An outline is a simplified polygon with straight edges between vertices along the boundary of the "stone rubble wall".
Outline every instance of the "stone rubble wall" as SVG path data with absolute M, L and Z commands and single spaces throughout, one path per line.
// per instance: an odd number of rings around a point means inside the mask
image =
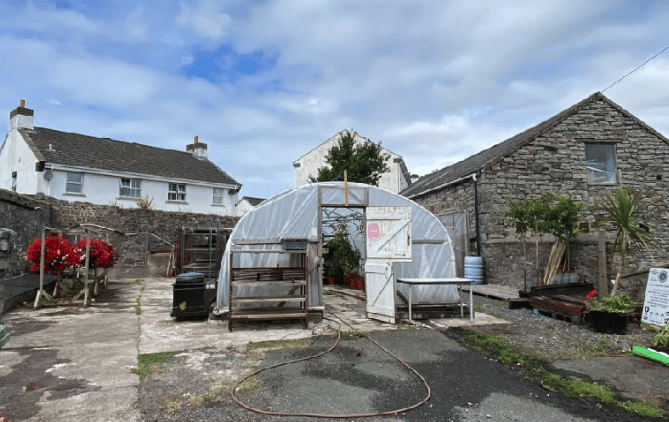
M 549 192 L 556 194 L 568 194 L 587 205 L 581 213 L 581 220 L 589 233 L 579 236 L 571 247 L 572 265 L 581 279 L 596 282 L 598 278 L 596 231 L 603 214 L 593 210 L 603 192 L 611 192 L 616 186 L 589 184 L 587 180 L 584 146 L 584 142 L 610 142 L 616 144 L 616 158 L 620 185 L 634 190 L 647 204 L 646 215 L 651 224 L 651 231 L 663 245 L 652 258 L 647 254 L 636 258 L 625 274 L 634 274 L 649 268 L 669 265 L 666 249 L 669 244 L 669 171 L 665 164 L 669 162 L 669 144 L 659 136 L 605 101 L 592 102 L 539 137 L 493 164 L 484 168 L 478 179 L 478 186 L 482 251 L 486 264 L 488 282 L 523 288 L 522 247 L 509 220 L 504 216 L 510 201 L 519 201 Z M 470 238 L 475 241 L 473 181 L 468 179 L 414 200 L 435 213 L 465 208 L 469 214 Z M 611 247 L 615 233 L 610 230 L 607 234 L 608 279 L 615 278 L 615 271 Z M 545 237 L 540 259 L 546 260 L 552 241 Z M 625 289 L 638 290 L 641 276 L 631 278 Z M 534 255 L 534 243 L 531 239 L 528 244 L 528 254 Z M 535 271 L 528 268 L 531 280 L 535 279 Z
M 227 217 L 216 215 L 158 211 L 135 208 L 131 209 L 86 203 L 72 203 L 51 198 L 43 198 L 37 199 L 0 189 L 0 230 L 3 236 L 12 237 L 12 248 L 9 253 L 0 253 L 0 278 L 24 273 L 30 267 L 24 258 L 27 247 L 35 238 L 40 237 L 43 227 L 50 227 L 56 230 L 62 230 L 82 224 L 92 224 L 113 230 L 99 230 L 99 237 L 106 238 L 121 255 L 120 264 L 132 265 L 146 263 L 148 254 L 171 251 L 171 245 L 180 245 L 182 228 L 205 228 L 232 229 L 240 217 Z
M 51 221 L 51 207 L 46 203 L 22 196 L 10 191 L 0 189 L 0 239 L 7 239 L 9 243 L 9 251 L 0 251 L 0 278 L 16 276 L 24 273 L 29 266 L 24 259 L 26 248 L 35 238 L 41 237 L 42 228 Z

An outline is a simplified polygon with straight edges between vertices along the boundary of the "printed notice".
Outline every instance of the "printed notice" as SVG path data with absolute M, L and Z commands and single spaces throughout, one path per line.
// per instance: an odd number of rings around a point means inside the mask
M 669 269 L 659 268 L 651 268 L 649 273 L 642 316 L 642 322 L 646 323 L 650 323 L 663 326 L 669 322 Z

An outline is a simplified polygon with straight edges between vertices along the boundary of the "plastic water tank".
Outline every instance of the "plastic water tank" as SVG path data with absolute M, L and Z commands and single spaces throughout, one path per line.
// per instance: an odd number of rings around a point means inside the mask
M 470 279 L 474 280 L 474 284 L 485 284 L 485 267 L 483 257 L 475 256 L 464 256 L 464 277 Z

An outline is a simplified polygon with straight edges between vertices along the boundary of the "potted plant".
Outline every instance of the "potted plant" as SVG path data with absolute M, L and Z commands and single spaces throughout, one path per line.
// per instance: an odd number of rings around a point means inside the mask
M 634 254 L 644 251 L 650 252 L 657 247 L 657 243 L 648 228 L 649 226 L 643 219 L 640 201 L 622 187 L 617 187 L 613 193 L 608 193 L 603 195 L 600 207 L 609 223 L 616 229 L 616 236 L 613 247 L 614 252 L 618 254 L 617 271 L 612 290 L 609 297 L 593 298 L 585 302 L 594 330 L 604 332 L 613 332 L 617 334 L 622 334 L 626 333 L 629 317 L 636 307 L 635 303 L 629 295 L 625 293 L 618 294 L 620 279 L 630 259 Z
M 339 226 L 339 227 L 333 238 L 327 244 L 328 254 L 332 264 L 328 271 L 328 276 L 335 278 L 337 284 L 343 284 L 351 274 L 356 272 L 360 265 L 361 254 L 351 245 L 351 242 L 349 241 L 345 223 Z
M 596 297 L 586 300 L 586 309 L 590 319 L 593 329 L 597 332 L 613 334 L 626 334 L 629 322 L 629 318 L 636 307 L 636 304 L 628 294 L 623 292 L 615 296 L 611 296 L 599 298 Z

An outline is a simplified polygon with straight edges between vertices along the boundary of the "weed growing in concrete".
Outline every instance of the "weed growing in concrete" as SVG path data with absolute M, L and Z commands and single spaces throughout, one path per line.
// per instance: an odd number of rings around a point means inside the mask
M 631 402 L 628 401 L 624 402 L 620 402 L 617 404 L 630 412 L 636 413 L 643 416 L 657 418 L 661 418 L 663 415 L 662 409 L 652 403 L 644 402 L 645 401 L 637 402 Z
M 543 387 L 551 391 L 559 391 L 571 397 L 585 398 L 598 404 L 619 406 L 630 412 L 649 417 L 662 417 L 663 413 L 661 408 L 651 403 L 642 401 L 638 402 L 624 401 L 619 400 L 612 388 L 605 385 L 573 379 L 566 380 L 558 374 L 546 371 L 535 354 L 531 351 L 520 349 L 503 337 L 496 335 L 468 332 L 461 341 L 464 346 L 478 351 L 488 356 L 495 356 L 501 362 L 508 365 L 521 365 L 524 371 L 519 375 L 525 379 L 540 383 Z M 610 347 L 609 339 L 603 334 L 596 345 L 588 345 L 586 352 L 598 353 Z
M 483 310 L 482 306 L 478 305 L 474 305 L 473 310 L 476 313 L 482 313 L 483 311 Z
M 140 382 L 142 382 L 149 376 L 154 373 L 158 373 L 163 371 L 166 369 L 166 365 L 174 356 L 178 352 L 159 352 L 161 353 L 141 354 L 138 357 L 138 367 L 131 370 L 131 372 L 138 374 L 140 378 Z
M 134 310 L 136 315 L 141 315 L 142 312 L 140 302 L 141 296 L 137 296 L 136 300 L 136 304 L 134 306 Z
M 262 384 L 258 377 L 254 376 L 247 379 L 238 387 L 236 391 L 240 393 L 247 393 L 252 392 L 258 389 Z
M 537 358 L 528 352 L 523 352 L 502 336 L 478 333 L 467 333 L 465 337 L 462 341 L 463 345 L 480 352 L 488 356 L 496 356 L 499 361 L 505 364 L 514 365 L 519 364 L 523 366 L 534 366 Z
M 247 347 L 251 350 L 263 349 L 267 350 L 280 349 L 300 349 L 308 347 L 312 344 L 313 340 L 310 338 L 304 338 L 300 339 L 274 340 L 263 341 L 259 342 L 250 342 Z

